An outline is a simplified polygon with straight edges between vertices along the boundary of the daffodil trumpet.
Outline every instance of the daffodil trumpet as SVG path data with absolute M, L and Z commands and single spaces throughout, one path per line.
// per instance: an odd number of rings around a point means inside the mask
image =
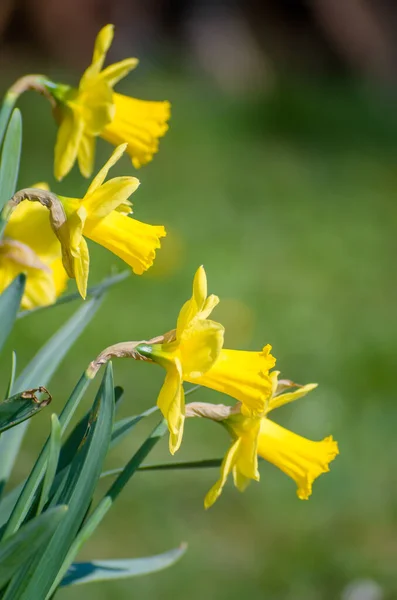
M 312 492 L 312 484 L 319 475 L 329 471 L 329 464 L 338 454 L 338 443 L 330 436 L 320 441 L 312 441 L 287 430 L 268 418 L 268 413 L 273 409 L 302 397 L 315 388 L 315 383 L 304 386 L 298 386 L 287 380 L 277 382 L 278 372 L 273 372 L 274 393 L 265 412 L 260 417 L 246 416 L 243 411 L 241 402 L 234 406 L 217 405 L 197 402 L 186 405 L 186 417 L 203 417 L 222 424 L 229 434 L 232 440 L 222 463 L 220 477 L 207 494 L 204 503 L 206 508 L 212 506 L 221 494 L 229 474 L 233 475 L 234 484 L 240 491 L 244 491 L 251 480 L 259 481 L 258 457 L 272 463 L 294 480 L 297 486 L 297 496 L 301 499 L 308 499 Z
M 166 235 L 164 227 L 150 225 L 131 218 L 132 208 L 129 198 L 139 185 L 139 181 L 134 177 L 116 177 L 105 182 L 110 168 L 119 160 L 126 148 L 126 143 L 116 148 L 107 162 L 93 179 L 83 199 L 58 196 L 48 190 L 29 188 L 18 191 L 3 209 L 3 220 L 7 220 L 18 204 L 24 200 L 37 201 L 48 209 L 51 226 L 61 245 L 63 265 L 69 277 L 74 278 L 81 296 L 86 297 L 89 269 L 89 252 L 86 237 L 104 246 L 127 263 L 135 273 L 141 275 L 154 263 L 156 249 L 160 247 L 160 238 Z M 45 226 L 45 217 L 41 225 Z
M 92 174 L 94 162 L 96 138 L 100 137 L 115 146 L 124 143 L 128 144 L 127 152 L 130 156 L 134 167 L 138 168 L 152 160 L 153 156 L 158 150 L 160 137 L 164 136 L 168 128 L 167 122 L 170 117 L 170 103 L 166 101 L 147 101 L 134 98 L 114 92 L 114 86 L 139 64 L 137 58 L 128 58 L 103 68 L 107 53 L 113 40 L 114 26 L 109 24 L 102 28 L 95 41 L 92 62 L 82 76 L 77 88 L 60 83 L 46 82 L 46 92 L 51 95 L 56 107 L 53 114 L 59 126 L 55 149 L 54 166 L 55 177 L 60 180 L 69 172 L 77 160 L 82 175 L 88 177 Z

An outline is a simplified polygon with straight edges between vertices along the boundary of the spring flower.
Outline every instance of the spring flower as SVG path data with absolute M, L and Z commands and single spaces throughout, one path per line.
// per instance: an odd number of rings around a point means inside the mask
M 128 143 L 127 153 L 131 156 L 133 165 L 137 168 L 149 162 L 158 150 L 159 140 L 166 132 L 168 128 L 167 122 L 170 116 L 170 102 L 143 101 L 113 92 L 114 85 L 138 65 L 138 59 L 128 58 L 103 69 L 105 58 L 113 39 L 114 29 L 113 25 L 107 25 L 99 33 L 95 42 L 92 62 L 81 78 L 78 89 L 66 85 L 47 83 L 47 90 L 55 99 L 57 107 L 55 113 L 59 126 L 55 150 L 54 172 L 56 178 L 60 180 L 70 171 L 77 159 L 81 173 L 87 178 L 92 174 L 95 154 L 95 140 L 98 135 L 116 146 L 124 142 Z
M 21 273 L 25 273 L 27 277 L 24 293 L 21 304 L 22 308 L 29 309 L 52 304 L 65 289 L 68 278 L 62 263 L 60 243 L 51 228 L 47 209 L 37 203 L 26 202 L 20 204 L 13 213 L 6 227 L 3 239 L 0 243 L 0 293 Z M 36 188 L 44 188 L 45 184 L 35 184 Z
M 159 238 L 166 236 L 164 227 L 146 224 L 131 218 L 132 206 L 128 199 L 140 184 L 136 177 L 116 177 L 104 183 L 110 169 L 119 159 L 125 150 L 126 143 L 115 149 L 111 157 L 92 181 L 83 199 L 70 198 L 59 196 L 66 214 L 67 220 L 56 232 L 62 246 L 64 266 L 69 276 L 75 278 L 80 295 L 85 299 L 89 270 L 89 254 L 85 236 L 103 246 L 118 256 L 130 266 L 136 274 L 141 274 L 153 264 L 156 249 L 160 247 Z
M 245 351 L 222 349 L 217 360 L 210 369 L 200 376 L 194 376 L 187 379 L 190 383 L 199 384 L 229 395 L 242 403 L 242 413 L 251 416 L 259 416 L 265 411 L 267 401 L 271 397 L 273 384 L 269 371 L 275 364 L 275 359 L 270 353 L 271 345 L 266 345 L 261 352 Z
M 137 347 L 137 351 L 163 366 L 167 371 L 165 381 L 159 395 L 157 403 L 164 416 L 167 420 L 170 433 L 170 451 L 173 455 L 179 448 L 182 438 L 184 422 L 184 397 L 183 382 L 192 377 L 198 377 L 210 369 L 218 357 L 222 347 L 224 329 L 220 324 L 207 318 L 219 301 L 218 297 L 213 295 L 207 296 L 207 281 L 204 268 L 200 267 L 195 275 L 193 283 L 193 293 L 191 299 L 186 302 L 179 313 L 176 331 L 171 333 L 166 340 L 159 344 L 142 344 Z
M 242 413 L 240 403 L 233 408 L 220 405 L 209 407 L 201 403 L 193 403 L 187 407 L 187 416 L 201 416 L 217 420 L 227 429 L 233 439 L 221 466 L 221 474 L 219 479 L 207 494 L 205 500 L 205 507 L 209 508 L 219 497 L 230 473 L 233 473 L 234 485 L 243 492 L 251 480 L 259 481 L 258 456 L 275 465 L 294 480 L 297 486 L 297 494 L 300 499 L 308 499 L 311 494 L 313 481 L 321 474 L 329 471 L 329 464 L 338 453 L 338 446 L 331 436 L 319 441 L 311 441 L 280 426 L 266 416 L 271 410 L 302 397 L 315 388 L 316 384 L 298 386 L 289 381 L 277 381 L 278 372 L 272 372 L 273 392 L 264 414 L 259 417 L 246 416 Z

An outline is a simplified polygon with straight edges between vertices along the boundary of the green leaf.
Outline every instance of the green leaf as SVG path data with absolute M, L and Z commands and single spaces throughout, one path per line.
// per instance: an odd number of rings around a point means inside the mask
M 127 464 L 95 509 L 87 519 L 77 535 L 69 550 L 59 574 L 56 582 L 51 589 L 52 593 L 60 582 L 66 573 L 84 544 L 90 537 L 107 513 L 118 496 L 127 484 L 139 467 L 142 462 L 152 449 L 168 430 L 166 421 L 162 420 L 156 427 Z
M 0 588 L 2 588 L 14 575 L 20 568 L 23 563 L 32 557 L 38 552 L 43 550 L 67 512 L 67 506 L 58 506 L 37 517 L 20 529 L 17 533 L 0 544 Z
M 7 525 L 3 537 L 10 535 L 16 531 L 19 527 L 28 513 L 35 500 L 36 494 L 46 470 L 48 456 L 50 444 L 50 436 L 43 447 L 39 456 L 26 481 L 22 486 L 18 486 L 19 490 L 17 501 L 13 501 L 14 495 L 14 490 L 7 495 L 0 504 L 0 517 L 2 522 L 9 509 L 11 501 L 14 503 L 11 514 L 7 519 Z M 91 381 L 84 372 L 79 381 L 76 385 L 73 391 L 60 415 L 59 420 L 62 435 L 67 427 L 87 389 Z M 12 495 L 12 499 L 8 498 Z
M 92 498 L 110 442 L 114 413 L 114 389 L 111 363 L 108 363 L 101 385 L 93 405 L 88 430 L 71 465 L 61 493 L 57 501 L 62 504 L 66 503 L 69 508 L 68 512 L 45 549 L 32 563 L 28 575 L 20 573 L 12 586 L 12 598 L 29 599 L 43 599 L 55 592 L 54 587 L 59 584 L 67 568 L 63 571 L 63 565 L 71 545 L 82 523 L 91 502 Z
M 1 156 L 0 169 L 0 211 L 8 201 L 14 195 L 18 176 L 21 151 L 22 135 L 22 120 L 20 111 L 17 107 L 13 112 L 7 128 Z
M 40 499 L 37 511 L 37 515 L 41 513 L 48 499 L 49 493 L 54 480 L 57 469 L 61 446 L 61 427 L 56 414 L 51 414 L 51 432 L 50 437 L 46 472 L 45 473 Z
M 87 297 L 94 296 L 100 296 L 109 288 L 130 276 L 131 272 L 130 269 L 104 279 L 101 283 L 87 289 Z M 60 296 L 55 303 L 45 306 L 41 306 L 31 309 L 18 312 L 17 319 L 23 318 L 31 314 L 57 306 L 81 299 L 81 295 L 77 292 L 61 296 Z
M 47 386 L 53 375 L 72 345 L 83 331 L 95 314 L 100 304 L 100 298 L 96 298 L 84 303 L 66 323 L 39 351 L 22 372 L 15 383 L 15 392 L 20 392 L 30 388 L 42 386 Z M 28 422 L 3 434 L 0 438 L 0 454 L 1 458 L 0 465 L 0 490 L 3 488 L 11 472 L 27 427 Z
M 24 291 L 26 280 L 26 275 L 21 274 L 6 288 L 0 296 L 0 350 L 1 350 L 13 327 Z
M 9 398 L 12 394 L 12 390 L 14 385 L 16 372 L 17 360 L 17 356 L 15 351 L 12 351 L 11 370 L 10 376 L 5 398 Z
M 145 411 L 139 415 L 124 418 L 115 422 L 112 433 L 111 444 L 111 448 L 117 445 L 125 436 L 129 434 L 134 427 L 144 418 L 151 415 L 159 409 L 155 406 Z
M 187 546 L 183 543 L 180 547 L 158 555 L 143 558 L 116 560 L 93 561 L 81 563 L 73 563 L 62 582 L 60 586 L 66 586 L 118 579 L 129 578 L 148 574 L 165 569 L 172 565 L 181 558 L 186 551 Z
M 178 462 L 160 463 L 161 464 L 145 465 L 139 467 L 138 471 L 148 471 L 171 470 L 188 470 L 193 469 L 216 468 L 221 466 L 223 459 L 221 458 L 217 458 L 215 459 L 205 459 L 197 461 Z M 123 468 L 117 468 L 102 473 L 100 478 L 117 475 L 123 471 Z
M 44 407 L 48 405 L 48 401 L 35 401 L 34 399 L 25 397 L 21 394 L 17 394 L 0 402 L 0 433 L 17 425 L 30 418 L 41 411 Z

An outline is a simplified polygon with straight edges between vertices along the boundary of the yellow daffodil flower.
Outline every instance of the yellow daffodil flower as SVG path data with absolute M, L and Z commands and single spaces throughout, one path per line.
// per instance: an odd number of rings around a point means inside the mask
M 85 236 L 103 246 L 118 256 L 128 264 L 136 274 L 141 274 L 153 264 L 156 249 L 160 247 L 160 238 L 166 235 L 164 227 L 146 224 L 129 217 L 132 212 L 132 204 L 127 200 L 140 184 L 136 177 L 116 177 L 104 183 L 110 169 L 119 159 L 125 150 L 126 144 L 117 147 L 109 160 L 92 181 L 83 199 L 70 198 L 59 196 L 68 220 L 56 232 L 62 246 L 64 266 L 69 276 L 76 279 L 77 286 L 81 296 L 85 299 L 89 270 L 89 254 Z
M 234 408 L 216 405 L 207 408 L 205 404 L 197 403 L 197 410 L 193 403 L 187 407 L 187 415 L 192 416 L 203 416 L 221 422 L 231 434 L 232 442 L 221 465 L 221 476 L 205 497 L 205 507 L 208 508 L 219 498 L 228 476 L 232 472 L 235 485 L 242 492 L 251 480 L 259 481 L 258 456 L 272 463 L 293 479 L 297 485 L 297 494 L 300 499 L 308 499 L 311 494 L 313 481 L 321 474 L 329 471 L 329 464 L 338 453 L 338 446 L 331 436 L 318 442 L 309 440 L 282 427 L 266 417 L 271 410 L 302 397 L 315 388 L 316 384 L 297 386 L 289 381 L 277 381 L 278 372 L 272 372 L 273 392 L 264 414 L 259 417 L 246 416 L 242 413 L 240 403 Z M 224 417 L 226 411 L 229 415 Z M 298 388 L 290 391 L 294 387 Z
M 95 138 L 100 136 L 115 146 L 124 142 L 128 143 L 127 153 L 131 156 L 133 165 L 137 168 L 149 162 L 158 150 L 159 138 L 165 134 L 168 128 L 167 122 L 170 116 L 170 102 L 143 101 L 113 92 L 114 85 L 138 65 L 138 59 L 128 58 L 103 69 L 105 58 L 113 39 L 114 31 L 113 25 L 107 25 L 99 32 L 95 43 L 92 62 L 83 75 L 77 89 L 61 84 L 53 84 L 47 81 L 47 90 L 55 99 L 57 108 L 55 114 L 60 124 L 55 149 L 54 169 L 56 178 L 60 180 L 70 171 L 77 158 L 81 172 L 86 178 L 92 174 L 95 154 Z
M 275 359 L 270 353 L 271 345 L 266 345 L 261 352 L 245 351 L 222 349 L 217 360 L 209 370 L 199 377 L 189 377 L 187 381 L 208 387 L 230 396 L 242 403 L 242 410 L 245 415 L 256 416 L 263 414 L 267 402 L 271 396 L 273 383 L 269 371 L 275 364 Z
M 4 290 L 19 273 L 25 273 L 27 277 L 24 293 L 21 304 L 23 309 L 31 309 L 41 306 L 52 304 L 66 287 L 68 277 L 62 264 L 60 243 L 51 228 L 47 209 L 38 203 L 24 202 L 15 209 L 6 227 L 3 239 L 0 243 L 0 293 Z M 36 184 L 35 187 L 45 188 L 44 184 Z
M 193 285 L 193 293 L 191 299 L 185 303 L 179 314 L 176 331 L 169 336 L 170 341 L 164 341 L 158 344 L 154 343 L 141 344 L 135 349 L 140 353 L 163 366 L 167 372 L 165 381 L 159 395 L 157 403 L 168 423 L 170 434 L 170 451 L 173 455 L 179 448 L 182 438 L 184 422 L 184 397 L 183 382 L 192 377 L 198 377 L 210 369 L 217 359 L 222 348 L 224 329 L 220 324 L 207 318 L 219 301 L 218 297 L 213 295 L 207 296 L 207 281 L 204 268 L 200 267 L 195 275 Z

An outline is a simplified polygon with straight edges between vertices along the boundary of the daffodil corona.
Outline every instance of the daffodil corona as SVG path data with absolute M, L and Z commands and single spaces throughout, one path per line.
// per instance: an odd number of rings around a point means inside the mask
M 103 246 L 118 256 L 128 264 L 136 274 L 141 274 L 153 264 L 156 249 L 160 247 L 160 238 L 166 235 L 164 227 L 150 225 L 131 218 L 132 206 L 128 199 L 140 184 L 136 177 L 117 177 L 104 182 L 110 169 L 119 159 L 127 147 L 125 143 L 116 148 L 111 157 L 92 181 L 83 199 L 70 198 L 59 196 L 67 217 L 66 221 L 56 232 L 61 243 L 65 268 L 69 276 L 75 278 L 81 296 L 85 299 L 89 270 L 89 254 L 85 236 Z
M 56 103 L 55 114 L 59 123 L 59 127 L 55 151 L 54 169 L 56 178 L 60 180 L 70 171 L 77 158 L 82 175 L 88 177 L 92 174 L 94 161 L 96 137 L 101 137 L 116 146 L 124 142 L 128 144 L 127 152 L 131 157 L 133 165 L 137 168 L 149 162 L 158 150 L 159 140 L 166 132 L 168 128 L 167 122 L 170 116 L 170 103 L 166 101 L 144 101 L 113 92 L 114 85 L 139 64 L 137 58 L 128 58 L 103 69 L 105 58 L 113 39 L 114 29 L 113 25 L 106 25 L 99 33 L 95 43 L 92 62 L 83 75 L 77 89 L 63 84 L 55 84 L 46 80 L 46 90 L 54 99 Z
M 278 381 L 278 372 L 274 371 L 271 375 L 273 386 L 273 390 L 264 413 L 257 417 L 243 415 L 241 403 L 232 408 L 219 405 L 207 405 L 202 403 L 187 405 L 187 416 L 201 416 L 220 422 L 228 431 L 232 438 L 232 442 L 221 465 L 221 476 L 205 497 L 205 507 L 209 508 L 220 495 L 229 475 L 233 473 L 234 485 L 243 492 L 251 480 L 259 481 L 258 456 L 272 463 L 293 479 L 297 485 L 297 494 L 300 499 L 308 499 L 311 494 L 313 481 L 322 473 L 329 471 L 329 464 L 338 453 L 338 446 L 331 436 L 318 442 L 309 440 L 280 426 L 268 418 L 268 413 L 273 409 L 302 397 L 315 388 L 317 384 L 309 384 L 305 386 L 297 386 L 289 381 Z

